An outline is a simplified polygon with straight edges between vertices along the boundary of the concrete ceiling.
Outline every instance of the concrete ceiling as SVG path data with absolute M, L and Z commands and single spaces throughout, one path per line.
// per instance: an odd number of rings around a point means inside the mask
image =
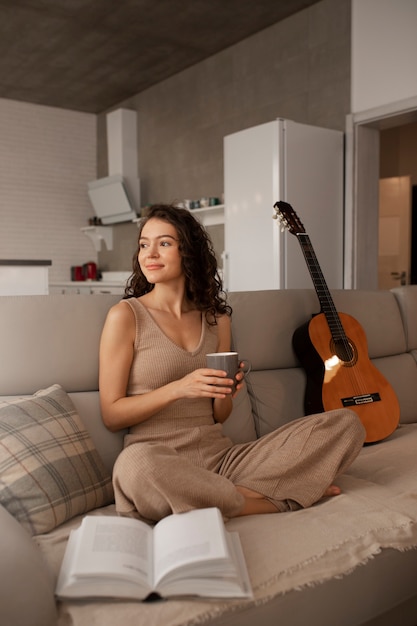
M 81 111 L 99 113 L 279 21 L 317 2 L 319 0 L 0 0 L 0 97 Z

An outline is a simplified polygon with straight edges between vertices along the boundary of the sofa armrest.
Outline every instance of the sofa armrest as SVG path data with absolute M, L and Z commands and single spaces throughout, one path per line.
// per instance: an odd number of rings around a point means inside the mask
M 8 626 L 55 626 L 57 619 L 56 606 L 54 596 L 53 578 L 48 571 L 40 551 L 26 530 L 0 504 L 0 594 L 1 622 Z

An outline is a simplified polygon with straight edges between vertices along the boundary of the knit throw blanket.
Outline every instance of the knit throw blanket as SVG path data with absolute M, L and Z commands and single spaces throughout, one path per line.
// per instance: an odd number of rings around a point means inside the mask
M 266 603 L 277 596 L 293 590 L 322 583 L 336 576 L 345 576 L 387 547 L 403 551 L 417 546 L 417 425 L 403 425 L 388 439 L 381 443 L 364 448 L 348 472 L 336 481 L 343 491 L 342 495 L 322 501 L 309 509 L 292 512 L 234 519 L 227 522 L 227 528 L 239 532 L 254 593 L 254 600 L 171 600 L 151 603 L 100 601 L 78 603 L 64 602 L 59 605 L 59 625 L 84 626 L 88 624 L 135 626 L 189 626 L 208 623 L 214 619 L 227 618 L 227 614 Z M 79 517 L 48 534 L 36 539 L 52 569 L 57 576 L 69 531 L 81 523 Z M 94 512 L 98 514 L 114 514 L 114 507 L 109 507 Z

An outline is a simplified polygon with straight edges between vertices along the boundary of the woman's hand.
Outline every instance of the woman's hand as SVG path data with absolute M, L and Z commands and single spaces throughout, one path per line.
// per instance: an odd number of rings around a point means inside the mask
M 235 379 L 236 383 L 235 388 L 232 394 L 232 398 L 235 398 L 236 396 L 243 387 L 243 383 L 245 375 L 243 369 L 239 369 L 238 373 L 236 374 Z M 240 363 L 240 368 L 244 367 L 244 363 Z
M 232 388 L 234 383 L 233 379 L 228 378 L 225 371 L 206 368 L 200 368 L 192 372 L 176 382 L 178 386 L 178 391 L 181 397 L 185 398 L 208 397 L 215 399 L 218 398 L 224 398 L 232 395 Z
M 243 370 L 239 370 L 235 377 L 234 386 L 230 387 L 231 393 L 222 397 L 213 398 L 213 416 L 216 422 L 223 423 L 227 420 L 233 408 L 233 400 L 243 387 L 244 372 Z M 224 379 L 229 381 L 232 379 Z
M 244 372 L 243 368 L 245 364 L 242 362 L 234 380 L 227 377 L 226 371 L 207 368 L 201 368 L 196 370 L 179 380 L 182 396 L 187 398 L 204 397 L 220 398 L 229 396 L 234 398 L 243 387 Z

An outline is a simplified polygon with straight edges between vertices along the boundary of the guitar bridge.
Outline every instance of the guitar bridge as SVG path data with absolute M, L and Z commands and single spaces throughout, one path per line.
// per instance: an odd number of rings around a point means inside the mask
M 380 395 L 378 392 L 375 393 L 358 395 L 345 398 L 342 398 L 342 403 L 344 407 L 347 407 L 361 405 L 376 402 L 381 400 Z

